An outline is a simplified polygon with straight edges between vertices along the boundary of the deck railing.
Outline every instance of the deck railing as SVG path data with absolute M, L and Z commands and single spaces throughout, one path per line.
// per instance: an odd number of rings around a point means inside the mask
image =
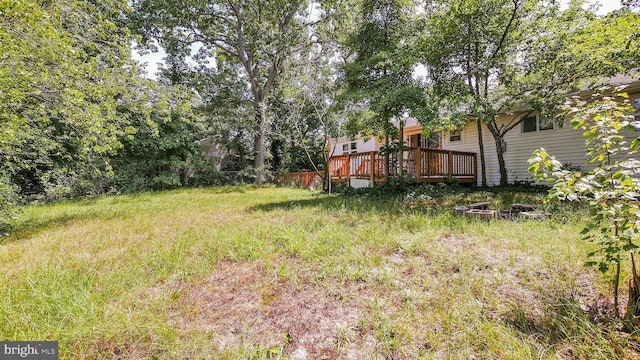
M 456 179 L 461 182 L 477 183 L 477 157 L 475 153 L 413 147 L 409 147 L 404 150 L 401 157 L 397 154 L 389 156 L 389 176 L 395 176 L 402 173 L 415 176 L 418 182 L 437 182 Z M 386 181 L 384 161 L 384 156 L 375 151 L 332 156 L 329 161 L 329 171 L 333 182 L 348 181 L 352 179 L 368 179 L 374 182 Z

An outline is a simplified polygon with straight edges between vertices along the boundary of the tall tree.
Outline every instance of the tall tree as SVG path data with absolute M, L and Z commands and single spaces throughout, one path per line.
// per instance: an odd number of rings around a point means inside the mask
M 325 44 L 316 46 L 310 59 L 301 59 L 295 63 L 294 71 L 288 72 L 286 79 L 279 87 L 279 107 L 283 114 L 274 117 L 279 120 L 273 132 L 282 140 L 280 143 L 286 151 L 282 164 L 284 170 L 288 172 L 299 171 L 314 171 L 318 173 L 327 169 L 329 136 L 335 134 L 344 113 L 336 107 L 336 98 L 340 90 L 335 82 L 339 65 L 335 61 L 336 48 L 334 44 Z
M 171 54 L 189 55 L 191 45 L 202 44 L 201 55 L 205 58 L 216 58 L 217 63 L 231 62 L 239 65 L 244 72 L 237 80 L 246 82 L 250 91 L 254 114 L 253 137 L 255 157 L 256 182 L 260 183 L 265 180 L 266 137 L 269 125 L 267 117 L 267 99 L 286 66 L 287 58 L 301 49 L 309 42 L 308 26 L 317 21 L 316 17 L 325 13 L 317 9 L 314 16 L 310 15 L 310 9 L 314 7 L 313 1 L 299 0 L 255 0 L 251 1 L 233 0 L 179 0 L 133 0 L 139 23 L 148 39 L 157 39 Z
M 460 119 L 468 116 L 475 119 L 478 127 L 483 187 L 487 185 L 484 148 L 482 140 L 483 123 L 494 138 L 500 173 L 500 185 L 506 185 L 508 180 L 504 155 L 505 135 L 519 125 L 527 116 L 536 111 L 545 116 L 551 116 L 566 94 L 579 89 L 581 81 L 603 73 L 603 66 L 598 66 L 590 55 L 578 46 L 580 37 L 596 17 L 593 11 L 583 9 L 583 2 L 575 1 L 563 12 L 556 3 L 537 0 L 444 0 L 436 2 L 427 21 L 424 42 L 424 58 L 429 70 L 431 83 L 430 94 L 433 99 L 431 113 L 435 116 L 445 114 L 445 125 L 451 119 Z M 498 123 L 498 115 L 512 112 L 517 104 L 527 104 L 531 106 L 530 110 L 515 113 L 509 121 Z
M 392 121 L 410 113 L 423 102 L 422 91 L 412 76 L 414 61 L 410 55 L 414 22 L 411 16 L 416 9 L 413 0 L 362 0 L 357 13 L 355 31 L 349 35 L 346 45 L 347 60 L 344 66 L 344 83 L 346 87 L 345 98 L 362 105 L 368 110 L 367 116 L 360 118 L 366 120 L 360 130 L 375 135 L 385 135 L 385 147 L 390 146 L 390 139 L 394 128 Z M 389 175 L 389 153 L 385 152 L 385 173 Z
M 494 0 L 486 1 L 447 0 L 436 2 L 430 11 L 425 34 L 424 56 L 429 72 L 431 84 L 430 90 L 432 109 L 431 114 L 438 119 L 444 112 L 444 124 L 431 123 L 435 126 L 445 126 L 454 119 L 459 123 L 469 114 L 475 119 L 478 130 L 482 179 L 482 186 L 487 186 L 485 154 L 482 133 L 482 124 L 496 117 L 492 104 L 493 96 L 492 91 L 502 68 L 506 67 L 508 57 L 516 47 L 519 33 L 517 30 L 526 14 L 524 0 Z

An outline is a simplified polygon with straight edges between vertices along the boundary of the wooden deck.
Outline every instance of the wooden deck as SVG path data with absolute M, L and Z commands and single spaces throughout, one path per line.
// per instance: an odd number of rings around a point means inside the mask
M 402 156 L 390 156 L 389 163 L 389 176 L 395 176 L 405 174 L 414 176 L 418 182 L 429 182 L 434 183 L 446 181 L 456 181 L 460 183 L 477 184 L 477 155 L 473 153 L 434 149 L 411 147 L 403 151 Z M 329 161 L 329 170 L 331 182 L 346 182 L 350 184 L 352 179 L 368 180 L 373 183 L 386 181 L 387 177 L 385 173 L 384 157 L 376 151 L 340 155 L 331 157 Z

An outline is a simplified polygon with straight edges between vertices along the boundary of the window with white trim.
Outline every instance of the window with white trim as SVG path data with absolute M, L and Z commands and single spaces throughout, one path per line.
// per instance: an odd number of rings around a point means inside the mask
M 343 154 L 354 153 L 358 152 L 357 151 L 357 142 L 350 142 L 352 143 L 343 144 L 342 149 Z
M 538 131 L 553 130 L 555 121 L 553 117 L 545 117 L 538 115 L 532 115 L 534 116 L 529 116 L 523 119 L 522 124 L 522 133 L 534 132 Z
M 539 131 L 548 130 L 553 130 L 554 128 L 554 118 L 552 117 L 546 117 L 538 116 L 538 123 Z
M 451 130 L 449 133 L 449 141 L 451 142 L 455 142 L 462 141 L 462 131 L 459 129 L 455 129 L 457 130 Z

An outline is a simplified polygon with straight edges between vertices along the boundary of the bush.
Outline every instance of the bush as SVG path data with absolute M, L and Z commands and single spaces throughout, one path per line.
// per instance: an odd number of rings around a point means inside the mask
M 187 185 L 196 187 L 215 186 L 232 184 L 233 180 L 217 169 L 216 165 L 203 159 L 195 161 L 191 170 L 192 172 L 189 177 Z
M 0 237 L 4 236 L 10 233 L 12 223 L 16 214 L 16 207 L 19 201 L 18 191 L 17 187 L 10 182 L 10 178 L 4 174 L 0 174 Z

